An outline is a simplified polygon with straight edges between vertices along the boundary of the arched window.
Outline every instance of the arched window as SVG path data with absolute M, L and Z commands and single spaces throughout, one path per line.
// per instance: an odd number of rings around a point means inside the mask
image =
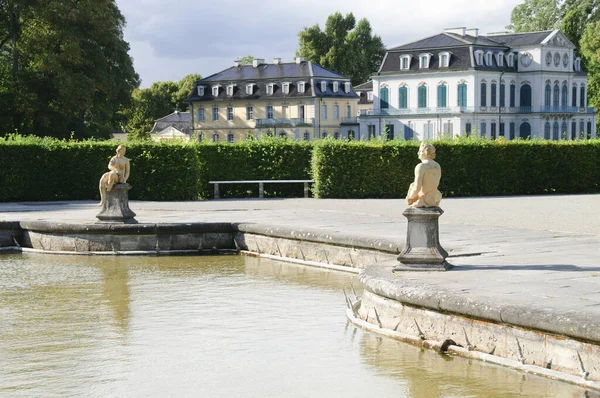
M 514 83 L 511 83 L 509 89 L 509 107 L 515 107 L 516 101 L 516 87 Z
M 490 106 L 494 107 L 497 106 L 497 83 L 494 81 L 492 81 L 491 86 L 491 99 Z
M 204 139 L 204 135 L 203 133 L 199 133 L 197 137 L 198 141 L 198 142 L 202 142 Z
M 340 139 L 339 138 L 339 132 L 334 132 L 334 134 L 333 138 L 336 140 Z
M 458 85 L 458 101 L 457 105 L 460 107 L 466 107 L 467 105 L 467 85 L 468 84 L 462 83 Z
M 553 107 L 558 108 L 560 103 L 560 88 L 558 82 L 555 82 L 553 92 Z
M 558 140 L 560 139 L 559 132 L 559 124 L 556 120 L 553 125 L 553 131 L 552 140 Z
M 227 142 L 229 143 L 233 143 L 234 141 L 234 134 L 230 133 L 227 136 Z
M 551 103 L 551 87 L 549 82 L 547 82 L 545 86 L 545 100 L 544 104 L 546 107 L 550 107 Z
M 566 122 L 564 120 L 563 123 L 562 122 L 560 132 L 561 134 L 561 139 L 568 139 L 568 126 Z
M 551 139 L 550 132 L 551 129 L 550 122 L 546 122 L 544 128 L 544 138 L 548 140 L 550 140 Z
M 305 132 L 303 135 L 304 142 L 305 141 L 310 141 L 310 134 L 309 132 Z
M 520 93 L 520 107 L 529 108 L 529 112 L 530 111 L 531 105 L 531 100 L 532 94 L 531 87 L 529 84 L 525 84 L 521 86 Z M 527 112 L 527 109 L 523 110 Z
M 523 139 L 527 139 L 530 138 L 531 134 L 531 126 L 528 122 L 524 122 L 520 125 L 519 130 L 519 138 Z
M 349 130 L 347 134 L 347 137 L 349 141 L 354 140 L 355 138 L 355 132 L 353 130 Z
M 504 107 L 506 106 L 505 102 L 505 85 L 504 81 L 501 81 L 500 83 L 499 90 L 500 88 L 499 95 L 499 105 L 500 107 Z
M 403 86 L 399 88 L 399 108 L 402 109 L 407 109 L 408 107 L 408 90 L 407 86 Z
M 388 109 L 389 107 L 389 91 L 387 87 L 384 87 L 380 88 L 380 108 L 383 109 Z
M 287 140 L 287 133 L 283 132 L 280 132 L 278 135 L 280 139 Z
M 447 86 L 444 84 L 440 84 L 439 86 L 438 84 L 437 97 L 438 95 L 437 102 L 437 107 L 440 108 L 446 108 L 447 106 Z
M 426 108 L 427 106 L 427 86 L 425 85 L 420 85 L 418 89 L 418 107 L 421 108 Z
M 484 81 L 481 82 L 480 102 L 480 106 L 487 106 L 487 83 Z
M 219 134 L 215 133 L 216 134 L 213 134 L 212 138 L 212 142 L 219 142 Z
M 328 135 L 327 132 L 322 132 L 321 137 L 322 138 L 324 139 L 327 138 Z
M 566 82 L 562 85 L 561 101 L 561 105 L 562 107 L 566 107 L 568 106 L 567 101 L 568 103 L 568 88 Z
M 572 88 L 572 93 L 571 106 L 573 107 L 577 107 L 577 86 L 574 84 Z
M 581 85 L 580 92 L 580 107 L 585 107 L 586 105 L 586 90 L 584 85 Z

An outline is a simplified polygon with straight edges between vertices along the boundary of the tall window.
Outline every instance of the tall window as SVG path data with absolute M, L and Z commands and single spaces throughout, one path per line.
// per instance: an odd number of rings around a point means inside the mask
M 509 125 L 509 139 L 511 140 L 515 139 L 515 133 L 516 129 L 515 122 L 510 122 Z
M 487 126 L 486 122 L 481 122 L 480 128 L 480 132 L 481 138 L 487 138 L 487 134 L 486 127 Z
M 418 107 L 421 108 L 426 108 L 427 106 L 427 87 L 424 85 L 422 85 L 418 87 Z
M 576 121 L 572 121 L 571 126 L 571 134 L 570 139 L 575 140 L 577 135 L 576 134 L 577 125 Z
M 250 106 L 246 106 L 246 120 L 253 120 L 254 118 L 253 110 L 253 106 L 249 105 Z
M 575 84 L 572 88 L 572 93 L 571 106 L 576 107 L 577 105 L 577 88 Z
M 326 104 L 322 104 L 321 107 L 321 119 L 323 120 L 327 120 L 328 116 L 328 111 L 327 106 Z
M 551 129 L 550 122 L 546 122 L 544 128 L 544 138 L 548 140 L 550 140 L 550 131 Z
M 486 82 L 482 82 L 481 84 L 480 101 L 480 106 L 487 106 L 487 100 L 486 102 L 487 96 L 487 84 Z
M 515 107 L 516 99 L 516 88 L 515 84 L 511 84 L 509 88 L 509 106 L 511 107 Z
M 205 120 L 205 109 L 203 108 L 198 108 L 197 111 L 197 122 L 204 122 Z
M 340 116 L 339 109 L 339 105 L 335 104 L 333 107 L 334 117 L 335 120 L 339 120 Z
M 497 106 L 497 84 L 496 82 L 492 82 L 491 85 L 491 102 L 490 106 L 494 107 Z
M 567 139 L 568 135 L 568 126 L 566 122 L 564 120 L 563 123 L 561 125 L 561 129 L 560 134 L 561 132 L 561 137 L 559 138 L 566 139 Z
M 368 138 L 371 139 L 375 138 L 376 132 L 376 126 L 374 125 L 368 125 Z
M 467 85 L 464 83 L 462 83 L 458 85 L 458 101 L 457 105 L 460 107 L 466 107 L 467 105 Z
M 553 125 L 553 134 L 552 139 L 555 140 L 559 140 L 559 124 L 556 120 Z
M 437 107 L 440 108 L 446 108 L 447 106 L 447 86 L 443 84 L 439 84 L 441 85 L 438 85 L 437 96 L 438 96 L 437 101 Z
M 582 85 L 580 89 L 580 107 L 585 107 L 586 105 L 586 91 L 585 86 Z
M 387 87 L 382 87 L 380 90 L 380 107 L 381 109 L 385 109 L 389 108 L 389 91 Z
M 399 108 L 402 109 L 407 109 L 408 107 L 408 88 L 405 86 L 403 86 L 399 88 Z
M 305 91 L 305 82 L 298 82 L 297 87 L 298 92 L 300 93 L 304 93 Z
M 531 87 L 529 84 L 525 84 L 521 87 L 520 92 L 520 106 L 523 107 L 530 108 L 531 106 L 532 92 Z M 529 126 L 530 128 L 530 126 L 527 122 L 527 126 Z M 520 126 L 522 126 L 526 123 L 524 123 Z M 523 127 L 526 128 L 528 127 Z
M 551 88 L 550 83 L 546 83 L 545 88 L 545 106 L 548 107 L 551 105 Z
M 562 107 L 566 107 L 568 106 L 567 101 L 568 103 L 568 88 L 566 83 L 564 83 L 562 87 L 561 101 L 561 105 Z
M 234 111 L 232 106 L 228 106 L 227 109 L 227 121 L 233 121 L 234 117 Z
M 504 107 L 506 106 L 505 101 L 505 85 L 502 81 L 499 86 L 500 90 L 499 95 L 500 100 L 499 101 L 499 105 L 500 107 Z
M 227 136 L 227 142 L 229 143 L 233 143 L 234 141 L 234 134 L 230 133 Z
M 347 104 L 346 107 L 346 116 L 349 120 L 352 116 L 352 108 L 350 104 Z
M 267 105 L 266 108 L 266 118 L 269 119 L 273 119 L 274 117 L 274 109 L 272 105 Z
M 303 140 L 306 141 L 310 141 L 310 133 L 306 132 L 303 135 Z
M 553 93 L 553 105 L 554 107 L 558 107 L 560 103 L 560 88 L 558 83 L 556 83 L 554 84 Z
M 212 121 L 218 121 L 219 119 L 219 108 L 217 107 L 213 107 L 212 110 Z
M 305 120 L 305 106 L 303 105 L 298 105 L 298 115 L 299 119 Z
M 497 126 L 495 122 L 492 122 L 491 125 L 491 130 L 490 135 L 491 133 L 491 139 L 494 140 L 497 138 L 497 131 L 496 126 Z
M 214 135 L 213 133 L 212 140 L 214 142 L 219 142 L 219 134 L 215 133 Z

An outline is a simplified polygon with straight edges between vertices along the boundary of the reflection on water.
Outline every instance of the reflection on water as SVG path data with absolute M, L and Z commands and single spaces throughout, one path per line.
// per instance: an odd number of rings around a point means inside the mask
M 585 393 L 579 388 L 469 360 L 447 357 L 364 332 L 347 323 L 342 290 L 357 278 L 346 274 L 255 258 L 231 256 L 207 257 L 92 257 L 24 255 L 0 255 L 0 396 L 77 396 L 320 397 L 482 397 L 486 396 L 563 397 L 581 397 Z

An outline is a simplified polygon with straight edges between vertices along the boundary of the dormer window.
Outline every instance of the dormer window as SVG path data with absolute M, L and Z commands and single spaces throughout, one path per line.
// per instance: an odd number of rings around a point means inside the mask
M 439 67 L 441 68 L 445 68 L 449 67 L 450 53 L 448 52 L 442 52 L 438 54 L 439 60 Z
M 498 67 L 503 67 L 504 65 L 504 53 L 502 52 L 500 52 L 496 54 L 496 60 Z
M 327 83 L 326 81 L 322 81 L 320 84 L 320 88 L 322 93 L 325 93 L 327 89 Z
M 484 51 L 482 50 L 476 50 L 474 53 L 475 58 L 475 62 L 476 66 L 483 66 L 483 59 Z
M 269 95 L 273 95 L 274 88 L 274 84 L 272 83 L 268 83 L 266 86 L 266 94 Z
M 367 92 L 367 101 L 372 102 L 373 100 L 373 92 L 371 91 L 369 92 Z
M 400 58 L 400 69 L 403 70 L 408 70 L 410 69 L 411 57 L 412 59 L 411 55 L 402 55 Z
M 493 66 L 493 53 L 491 52 L 487 52 L 485 57 L 486 65 L 489 66 Z
M 333 83 L 333 92 L 336 93 L 338 92 L 339 88 L 339 82 L 335 81 Z
M 577 72 L 581 71 L 581 60 L 578 56 L 574 61 L 574 68 Z
M 205 87 L 203 86 L 198 86 L 197 89 L 197 95 L 201 97 L 204 96 L 204 91 Z
M 254 83 L 251 83 L 246 85 L 246 95 L 253 95 L 254 91 Z
M 220 85 L 216 85 L 212 86 L 212 94 L 215 98 L 216 97 L 219 95 L 219 91 Z
M 345 82 L 344 85 L 344 89 L 345 93 L 350 93 L 351 89 L 351 83 L 349 82 Z
M 507 66 L 510 67 L 514 67 L 514 53 L 511 52 L 507 54 Z
M 421 69 L 425 69 L 429 68 L 429 63 L 431 56 L 432 55 L 428 53 L 424 53 L 419 55 L 419 68 Z
M 231 84 L 232 85 L 228 85 L 226 89 L 227 96 L 233 96 L 234 90 L 235 85 Z
M 303 81 L 301 81 L 297 83 L 297 89 L 299 93 L 304 93 L 305 91 L 305 82 Z
M 282 90 L 283 94 L 289 94 L 290 87 L 290 83 L 289 82 L 286 82 L 282 83 Z

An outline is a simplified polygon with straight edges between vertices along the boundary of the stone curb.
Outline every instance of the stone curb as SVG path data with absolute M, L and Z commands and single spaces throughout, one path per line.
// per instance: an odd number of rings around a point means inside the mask
M 90 224 L 62 223 L 43 221 L 22 221 L 17 223 L 20 229 L 36 232 L 41 232 L 55 234 L 97 234 L 116 233 L 125 235 L 166 234 L 197 233 L 213 232 L 218 233 L 232 233 L 236 231 L 231 223 L 224 222 L 196 223 L 163 223 L 135 224 L 101 223 Z

